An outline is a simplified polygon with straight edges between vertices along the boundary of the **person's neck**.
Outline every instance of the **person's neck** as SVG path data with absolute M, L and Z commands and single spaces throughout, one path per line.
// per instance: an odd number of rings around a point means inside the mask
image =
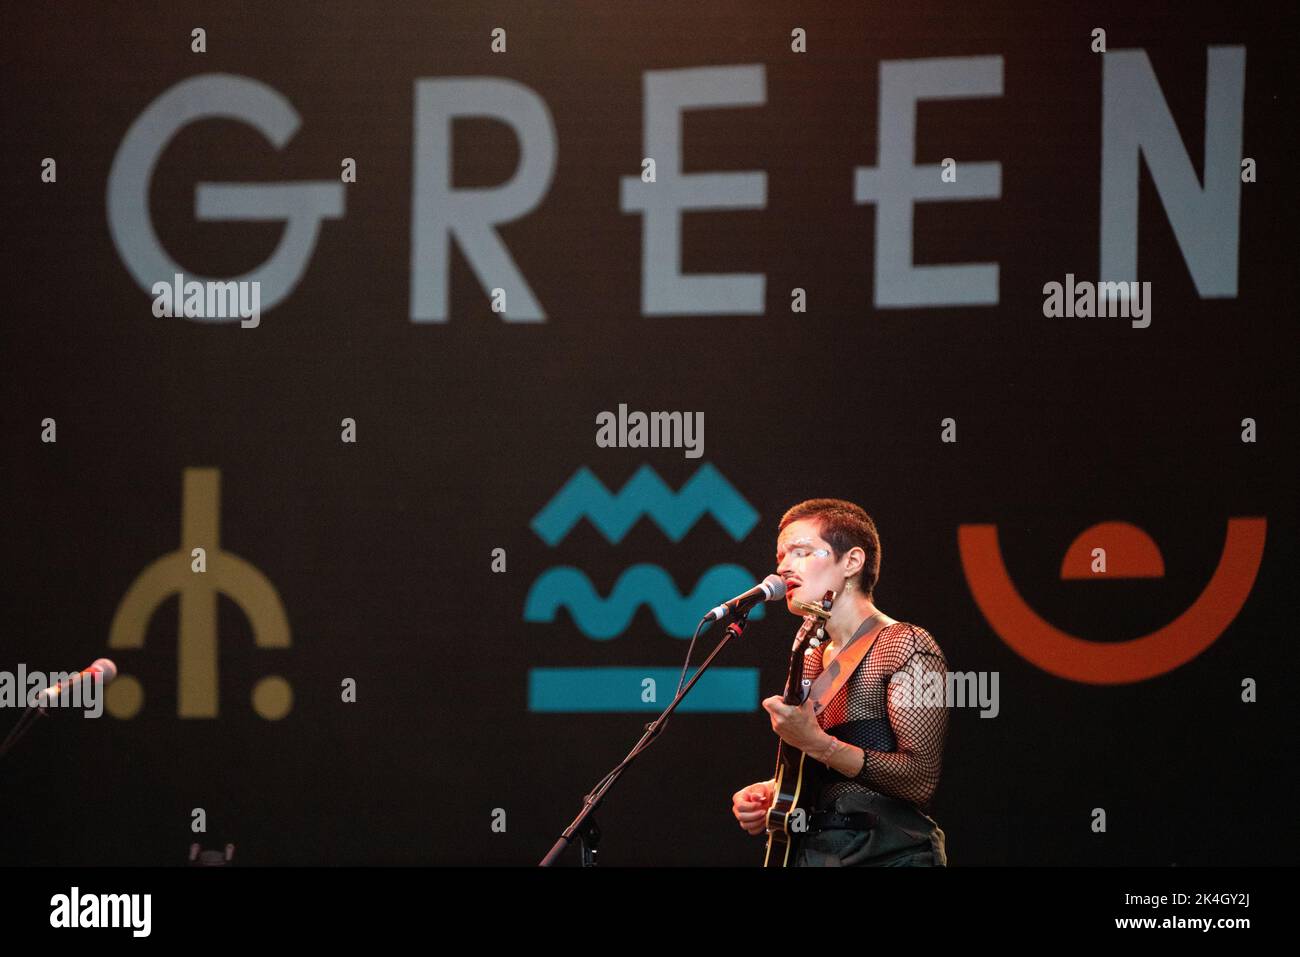
M 827 634 L 834 641 L 837 648 L 842 647 L 852 636 L 865 619 L 880 612 L 872 600 L 855 591 L 845 596 L 834 604 L 831 615 L 826 627 Z

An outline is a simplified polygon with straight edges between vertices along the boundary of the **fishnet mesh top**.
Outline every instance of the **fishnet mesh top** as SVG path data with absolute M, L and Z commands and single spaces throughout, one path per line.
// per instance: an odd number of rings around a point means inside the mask
M 938 673 L 939 688 L 946 685 L 947 662 L 933 637 L 924 629 L 901 621 L 886 626 L 877 636 L 874 647 L 817 718 L 822 729 L 848 743 L 864 749 L 866 759 L 861 773 L 853 779 L 813 761 L 820 770 L 821 792 L 814 802 L 815 810 L 830 808 L 841 795 L 856 791 L 872 791 L 910 802 L 923 811 L 928 807 L 939 781 L 947 726 L 947 708 L 933 691 L 928 699 L 923 691 L 937 679 L 923 677 L 926 672 Z M 822 645 L 805 656 L 804 677 L 814 679 L 822 672 Z

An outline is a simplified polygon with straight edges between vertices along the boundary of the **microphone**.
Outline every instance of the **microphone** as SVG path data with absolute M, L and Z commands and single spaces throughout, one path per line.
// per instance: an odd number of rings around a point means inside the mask
M 65 691 L 70 691 L 83 680 L 89 678 L 93 681 L 93 676 L 97 674 L 101 675 L 105 686 L 117 677 L 117 666 L 110 660 L 106 658 L 99 658 L 86 669 L 71 677 L 65 682 L 60 682 L 41 691 L 37 696 L 37 706 L 42 714 L 46 714 L 46 708 L 56 700 Z
M 758 585 L 741 595 L 713 609 L 704 617 L 704 621 L 717 621 L 727 617 L 739 615 L 754 605 L 764 601 L 778 600 L 784 597 L 787 589 L 784 580 L 776 574 L 771 574 Z

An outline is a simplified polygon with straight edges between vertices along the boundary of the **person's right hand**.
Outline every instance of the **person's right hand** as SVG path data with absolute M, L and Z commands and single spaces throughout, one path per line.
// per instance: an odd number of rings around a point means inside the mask
M 774 780 L 752 784 L 736 792 L 733 796 L 733 814 L 737 819 L 741 828 L 751 835 L 757 835 L 765 832 L 767 810 L 773 801 L 774 793 Z

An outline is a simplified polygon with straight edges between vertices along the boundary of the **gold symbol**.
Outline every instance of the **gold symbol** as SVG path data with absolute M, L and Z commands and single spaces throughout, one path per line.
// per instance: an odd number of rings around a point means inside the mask
M 223 593 L 239 605 L 251 623 L 256 646 L 266 648 L 288 648 L 291 642 L 287 619 L 278 594 L 266 576 L 244 560 L 219 548 L 220 471 L 212 468 L 186 468 L 183 473 L 182 515 L 180 548 L 153 561 L 133 583 L 119 605 L 110 628 L 109 647 L 116 649 L 142 649 L 146 626 L 159 605 L 173 594 L 180 594 L 178 669 L 178 715 L 183 718 L 212 718 L 218 715 L 217 634 L 217 593 Z M 273 675 L 260 678 L 251 694 L 254 710 L 268 721 L 283 718 L 292 708 L 292 687 L 283 677 Z M 143 706 L 143 691 L 139 680 L 124 674 L 106 688 L 106 708 L 117 718 L 133 718 Z M 191 550 L 197 546 L 206 549 L 207 571 L 199 573 L 191 569 Z

